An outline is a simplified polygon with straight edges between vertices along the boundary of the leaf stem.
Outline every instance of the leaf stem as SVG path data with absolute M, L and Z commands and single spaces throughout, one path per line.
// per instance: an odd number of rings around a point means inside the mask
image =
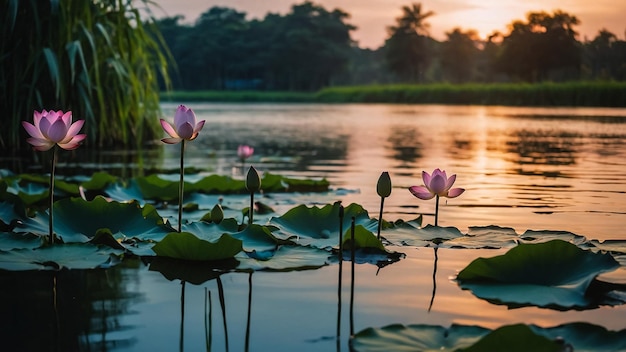
M 250 194 L 250 201 L 249 214 L 249 219 L 248 224 L 251 225 L 252 225 L 253 221 L 254 205 L 254 191 L 251 191 Z

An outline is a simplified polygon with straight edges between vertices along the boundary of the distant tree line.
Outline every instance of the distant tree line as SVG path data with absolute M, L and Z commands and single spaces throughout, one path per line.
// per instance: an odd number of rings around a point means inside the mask
M 427 19 L 435 15 L 432 11 L 425 12 L 419 2 L 402 7 L 402 14 L 388 30 L 388 37 L 383 46 L 375 50 L 360 48 L 349 34 L 356 28 L 348 23 L 349 13 L 336 9 L 330 11 L 319 5 L 307 1 L 296 5 L 286 15 L 268 14 L 262 19 L 247 20 L 245 13 L 224 7 L 214 7 L 203 13 L 193 25 L 183 24 L 181 16 L 159 19 L 157 23 L 177 65 L 170 73 L 174 89 L 185 90 L 268 90 L 313 91 L 329 86 L 379 83 L 476 82 L 526 82 L 588 80 L 626 80 L 626 41 L 620 40 L 615 34 L 603 29 L 590 41 L 581 42 L 575 29 L 580 23 L 578 18 L 560 10 L 549 13 L 541 11 L 529 13 L 525 20 L 515 20 L 510 25 L 507 33 L 494 32 L 485 40 L 480 39 L 475 30 L 455 28 L 447 32 L 445 41 L 437 41 L 429 35 Z

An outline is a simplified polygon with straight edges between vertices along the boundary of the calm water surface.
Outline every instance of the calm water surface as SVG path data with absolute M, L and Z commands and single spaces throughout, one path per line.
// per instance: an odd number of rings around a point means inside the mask
M 456 186 L 467 188 L 463 195 L 440 206 L 440 226 L 455 226 L 465 233 L 469 226 L 497 225 L 514 228 L 519 234 L 527 230 L 562 230 L 598 239 L 626 239 L 626 109 L 521 108 L 466 106 L 246 104 L 193 104 L 188 104 L 206 124 L 198 140 L 188 144 L 186 163 L 211 173 L 241 176 L 235 153 L 238 144 L 249 144 L 255 148 L 255 155 L 249 162 L 262 171 L 298 177 L 327 178 L 335 191 L 333 200 L 360 203 L 375 217 L 380 201 L 374 188 L 381 171 L 389 171 L 395 189 L 385 203 L 385 220 L 412 219 L 424 213 L 424 224 L 433 223 L 434 201 L 423 201 L 413 197 L 406 188 L 422 184 L 421 172 L 441 168 L 457 175 Z M 109 270 L 0 275 L 2 327 L 0 337 L 16 350 L 37 350 L 43 345 L 65 347 L 56 350 L 188 351 L 212 350 L 249 351 L 348 351 L 349 321 L 349 272 L 344 265 L 340 344 L 336 344 L 338 300 L 336 264 L 312 271 L 280 273 L 229 273 L 199 285 L 169 281 L 136 259 Z M 355 330 L 392 324 L 475 324 L 491 328 L 514 323 L 530 323 L 548 327 L 582 320 L 614 330 L 626 329 L 624 306 L 565 312 L 535 308 L 508 309 L 476 298 L 469 292 L 460 290 L 451 278 L 476 257 L 500 255 L 504 250 L 439 249 L 436 276 L 433 248 L 392 248 L 407 254 L 405 259 L 381 269 L 369 264 L 356 265 Z M 89 163 L 67 162 L 58 169 L 73 167 L 119 170 L 132 175 L 138 168 L 115 154 L 104 152 Z M 155 159 L 145 154 L 143 167 L 177 169 L 178 148 L 165 146 Z M 626 282 L 626 272 L 623 268 L 612 274 L 613 281 Z M 164 115 L 173 116 L 176 104 L 163 104 Z M 225 316 L 220 305 L 220 292 L 224 298 Z

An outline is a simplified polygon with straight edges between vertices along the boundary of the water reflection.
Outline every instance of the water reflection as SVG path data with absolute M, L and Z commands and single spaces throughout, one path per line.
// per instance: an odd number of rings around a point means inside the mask
M 4 287 L 0 293 L 0 315 L 3 319 L 0 334 L 3 350 L 14 351 L 74 351 L 95 349 L 100 350 L 107 350 L 115 348 L 130 348 L 138 342 L 129 331 L 134 328 L 121 322 L 122 317 L 132 313 L 132 306 L 142 301 L 144 297 L 140 292 L 133 290 L 132 282 L 137 280 L 136 262 L 130 261 L 125 264 L 126 269 L 116 270 L 63 270 L 55 272 L 42 271 L 38 272 L 0 272 L 0 286 Z
M 560 133 L 555 133 L 551 131 L 538 131 L 520 130 L 513 135 L 511 140 L 507 142 L 507 152 L 515 154 L 519 157 L 514 162 L 521 165 L 527 164 L 532 165 L 572 165 L 576 163 L 577 151 L 582 139 L 580 135 L 562 132 Z

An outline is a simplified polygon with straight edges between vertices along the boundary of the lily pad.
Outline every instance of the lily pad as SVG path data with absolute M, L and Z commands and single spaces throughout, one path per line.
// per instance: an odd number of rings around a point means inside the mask
M 368 328 L 357 333 L 351 340 L 352 351 L 384 352 L 391 351 L 405 352 L 414 351 L 453 351 L 462 348 L 468 347 L 490 332 L 490 330 L 479 326 L 464 326 L 455 324 L 448 328 L 438 326 L 418 324 L 406 326 L 398 324 L 394 324 L 378 329 Z
M 287 240 L 291 240 L 301 245 L 305 246 L 310 245 L 318 248 L 327 249 L 339 245 L 339 232 L 340 222 L 339 213 L 340 205 L 336 203 L 326 205 L 321 208 L 315 206 L 311 207 L 304 205 L 300 205 L 290 210 L 281 217 L 275 217 L 270 220 L 270 224 L 278 226 L 279 230 L 274 233 L 276 237 Z M 375 228 L 377 223 L 376 220 L 370 219 L 366 210 L 361 206 L 357 204 L 351 204 L 344 208 L 344 215 L 342 227 L 344 231 L 349 228 L 353 217 L 355 218 L 355 224 L 361 225 L 367 228 Z
M 16 249 L 21 249 L 25 248 L 32 249 L 42 246 L 42 237 L 30 233 L 20 234 L 12 233 L 8 232 L 0 233 L 0 250 L 5 251 Z
M 411 222 L 407 222 L 396 225 L 390 229 L 386 229 L 381 235 L 390 242 L 397 245 L 416 246 L 420 247 L 425 246 L 429 246 L 435 244 L 439 244 L 445 241 L 457 238 L 464 236 L 456 227 L 444 227 L 434 226 L 429 224 L 424 227 L 420 227 L 415 223 Z
M 519 324 L 503 326 L 495 330 L 490 330 L 479 326 L 453 325 L 449 328 L 430 325 L 410 325 L 406 326 L 398 324 L 388 326 L 381 328 L 368 328 L 357 333 L 351 341 L 351 345 L 354 351 L 460 351 L 555 351 L 564 351 L 567 347 L 574 351 L 621 351 L 626 349 L 626 329 L 618 331 L 609 331 L 604 327 L 586 323 L 571 323 L 554 327 L 544 328 L 534 325 L 527 325 Z
M 520 240 L 525 243 L 536 243 L 545 242 L 553 240 L 561 240 L 569 242 L 578 245 L 585 243 L 588 240 L 583 236 L 579 235 L 566 231 L 559 231 L 543 230 L 539 231 L 535 230 L 527 230 L 520 236 Z
M 451 239 L 442 243 L 440 247 L 455 248 L 466 248 L 470 249 L 489 248 L 508 248 L 516 246 L 519 240 L 519 236 L 514 229 L 507 227 L 503 227 L 492 225 L 491 226 L 481 227 L 469 227 L 469 230 L 467 234 L 463 236 Z
M 152 249 L 159 256 L 192 261 L 214 261 L 232 258 L 238 253 L 242 251 L 242 242 L 234 238 L 227 234 L 223 234 L 215 243 L 203 240 L 188 232 L 171 232 L 164 239 L 155 245 Z
M 54 232 L 65 242 L 86 242 L 95 235 L 98 230 L 105 228 L 110 229 L 112 233 L 120 232 L 129 237 L 138 237 L 144 239 L 155 237 L 160 237 L 173 230 L 169 227 L 164 225 L 162 219 L 153 206 L 147 205 L 142 208 L 136 201 L 127 203 L 109 202 L 102 197 L 96 197 L 91 201 L 87 201 L 80 198 L 68 198 L 57 201 L 54 205 Z M 16 227 L 15 232 L 19 231 L 47 235 L 48 231 L 48 215 L 40 212 L 37 216 L 25 220 L 22 226 Z
M 590 294 L 589 290 L 592 283 L 599 274 L 614 270 L 620 265 L 611 255 L 582 250 L 572 243 L 559 240 L 534 244 L 521 244 L 509 250 L 506 254 L 490 258 L 477 258 L 458 274 L 457 279 L 461 288 L 469 290 L 478 297 L 497 304 L 503 304 L 512 308 L 530 305 L 561 310 L 594 308 L 601 304 L 608 304 L 601 293 Z M 593 285 L 594 289 L 603 285 Z
M 279 247 L 269 255 L 266 260 L 261 260 L 256 258 L 244 257 L 236 257 L 241 262 L 237 270 L 257 270 L 280 271 L 287 271 L 317 269 L 321 267 L 327 265 L 330 255 L 327 251 L 313 247 L 291 246 L 284 245 Z
M 33 249 L 19 249 L 6 252 L 0 252 L 0 268 L 13 271 L 34 270 L 59 270 L 64 268 L 71 269 L 87 269 L 109 267 L 119 262 L 117 256 L 122 254 L 123 251 L 101 246 L 97 246 L 89 244 L 76 243 L 74 244 L 60 244 Z

